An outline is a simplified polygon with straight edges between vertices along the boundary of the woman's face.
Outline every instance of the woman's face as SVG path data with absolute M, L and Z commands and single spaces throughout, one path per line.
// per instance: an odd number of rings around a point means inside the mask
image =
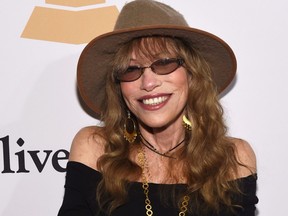
M 181 66 L 171 73 L 164 75 L 157 75 L 150 68 L 146 68 L 144 72 L 140 78 L 134 81 L 128 82 L 121 82 L 120 85 L 123 97 L 130 111 L 138 118 L 140 125 L 143 124 L 151 128 L 160 128 L 167 127 L 174 124 L 178 125 L 182 123 L 182 115 L 187 101 L 188 93 L 188 74 L 183 66 Z M 132 54 L 129 66 L 142 66 L 140 67 L 150 66 L 152 62 L 146 59 L 140 58 L 133 53 Z

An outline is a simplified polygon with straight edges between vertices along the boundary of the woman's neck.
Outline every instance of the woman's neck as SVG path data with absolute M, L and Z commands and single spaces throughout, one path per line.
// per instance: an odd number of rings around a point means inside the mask
M 148 130 L 145 128 L 141 128 L 140 126 L 140 131 L 142 138 L 144 142 L 149 145 L 150 144 L 156 149 L 160 152 L 166 152 L 172 149 L 178 145 L 184 140 L 185 136 L 185 129 L 181 124 L 180 127 L 173 127 L 163 129 L 155 128 L 149 128 Z

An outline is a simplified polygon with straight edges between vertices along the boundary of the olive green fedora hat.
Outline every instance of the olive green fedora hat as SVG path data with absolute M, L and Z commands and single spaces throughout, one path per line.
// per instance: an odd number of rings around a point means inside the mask
M 225 90 L 234 78 L 236 71 L 236 59 L 232 50 L 227 43 L 218 37 L 210 33 L 197 29 L 189 27 L 183 16 L 178 12 L 169 6 L 159 2 L 150 0 L 135 0 L 124 5 L 118 17 L 113 31 L 99 36 L 95 38 L 87 44 L 80 56 L 77 69 L 77 84 L 80 95 L 87 106 L 95 113 L 97 117 L 101 116 L 106 97 L 105 93 L 106 77 L 111 71 L 111 64 L 114 55 L 121 46 L 134 38 L 157 35 L 174 37 L 182 39 L 188 45 L 197 49 L 210 65 L 213 73 L 213 78 L 218 88 L 219 93 Z

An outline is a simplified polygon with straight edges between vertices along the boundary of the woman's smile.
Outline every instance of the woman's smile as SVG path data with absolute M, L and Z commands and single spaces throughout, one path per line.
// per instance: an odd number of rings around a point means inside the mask
M 168 99 L 168 96 L 162 96 L 160 97 L 156 97 L 147 99 L 143 99 L 142 102 L 143 104 L 148 105 L 153 105 L 151 106 L 157 105 L 164 102 Z
M 143 109 L 148 110 L 156 110 L 162 108 L 168 101 L 171 95 L 172 94 L 158 94 L 156 95 L 149 95 L 142 97 L 138 100 L 140 103 L 140 105 Z

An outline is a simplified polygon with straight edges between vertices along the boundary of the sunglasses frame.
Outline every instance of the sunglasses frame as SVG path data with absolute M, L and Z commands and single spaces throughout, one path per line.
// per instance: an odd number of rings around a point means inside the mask
M 153 72 L 158 75 L 166 75 L 171 73 L 175 71 L 184 64 L 184 60 L 181 58 L 167 58 L 163 59 L 159 59 L 155 61 L 149 66 L 142 67 L 140 66 L 130 66 L 125 69 L 127 70 L 122 70 L 124 71 L 116 74 L 116 79 L 120 82 L 131 82 L 136 80 L 140 78 L 144 72 L 146 70 L 144 69 L 150 68 L 152 71 Z M 157 68 L 155 71 L 155 65 L 162 63 L 162 64 L 164 63 L 167 62 L 167 64 L 166 65 L 170 63 L 177 63 L 177 66 L 173 70 L 163 73 L 157 73 Z M 140 72 L 136 73 L 140 76 L 135 76 L 135 78 L 127 80 L 126 78 L 126 80 L 122 78 L 118 75 L 120 74 L 124 75 L 130 73 L 134 73 L 132 72 L 126 72 L 129 68 Z M 135 73 L 137 71 L 133 72 Z

